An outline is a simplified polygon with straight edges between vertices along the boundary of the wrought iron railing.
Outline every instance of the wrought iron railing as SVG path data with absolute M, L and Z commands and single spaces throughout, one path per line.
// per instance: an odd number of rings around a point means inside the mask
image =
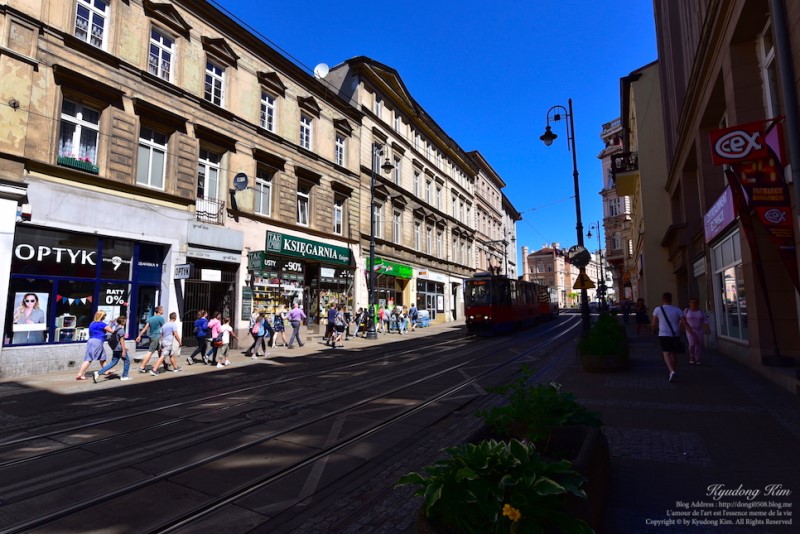
M 639 169 L 638 160 L 638 152 L 625 152 L 611 155 L 611 169 L 614 174 L 636 171 Z
M 196 201 L 196 217 L 198 221 L 213 224 L 220 225 L 224 224 L 225 209 L 224 201 L 213 198 L 198 197 Z

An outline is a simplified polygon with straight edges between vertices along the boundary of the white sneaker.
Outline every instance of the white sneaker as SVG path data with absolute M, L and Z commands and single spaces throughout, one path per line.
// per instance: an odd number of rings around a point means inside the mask
M 183 368 L 179 367 L 172 370 L 173 373 L 177 373 L 182 371 L 182 369 Z
M 257 360 L 257 356 L 255 355 L 254 354 L 251 358 L 254 360 Z
M 218 368 L 223 368 L 226 366 L 223 363 L 219 363 L 215 366 Z
M 229 360 L 225 362 L 224 365 L 226 366 L 231 365 L 231 363 Z
M 268 352 L 264 354 L 265 359 L 266 358 L 269 358 L 271 354 L 272 353 Z
M 127 381 L 132 380 L 132 377 L 128 376 L 125 376 L 120 378 L 121 381 Z

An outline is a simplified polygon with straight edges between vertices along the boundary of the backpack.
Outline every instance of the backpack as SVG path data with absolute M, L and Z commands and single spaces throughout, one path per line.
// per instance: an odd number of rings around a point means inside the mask
M 119 335 L 120 331 L 117 328 L 115 331 L 107 335 L 107 342 L 110 348 L 114 351 L 119 345 Z
M 344 318 L 342 313 L 337 313 L 334 320 L 334 325 L 337 326 L 345 326 L 345 323 Z

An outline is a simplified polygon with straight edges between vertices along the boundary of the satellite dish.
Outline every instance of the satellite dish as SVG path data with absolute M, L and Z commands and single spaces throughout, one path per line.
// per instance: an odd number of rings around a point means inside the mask
M 248 176 L 244 173 L 239 173 L 235 175 L 233 182 L 234 187 L 237 191 L 241 191 L 247 188 L 248 182 Z
M 319 63 L 314 69 L 314 76 L 318 79 L 324 79 L 328 75 L 329 71 L 329 66 L 324 63 Z

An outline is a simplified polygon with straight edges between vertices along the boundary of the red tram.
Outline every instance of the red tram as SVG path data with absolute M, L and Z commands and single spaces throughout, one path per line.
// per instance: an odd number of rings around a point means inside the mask
M 498 334 L 532 326 L 540 321 L 552 319 L 557 316 L 559 312 L 557 303 L 551 303 L 548 288 L 533 282 L 512 279 L 487 273 L 479 273 L 465 281 L 465 311 L 467 328 L 470 333 L 488 335 Z

